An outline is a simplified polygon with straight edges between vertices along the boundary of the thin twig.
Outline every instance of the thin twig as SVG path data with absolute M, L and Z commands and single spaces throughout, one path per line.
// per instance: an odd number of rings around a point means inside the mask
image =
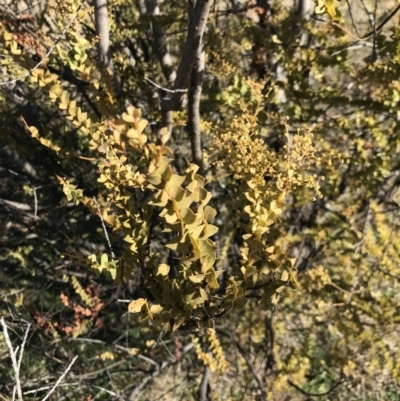
M 24 392 L 23 394 L 26 395 L 39 392 L 39 391 L 43 391 L 48 390 L 53 387 L 50 385 L 48 386 L 46 386 Z M 59 384 L 59 387 L 75 386 L 83 384 L 79 382 L 75 382 L 73 383 L 69 383 Z
M 361 37 L 355 35 L 347 30 L 339 24 L 333 21 L 328 22 L 332 25 L 337 27 L 351 37 L 356 40 L 356 42 L 351 44 L 351 46 L 356 44 L 360 41 L 364 41 L 370 37 L 381 31 L 383 27 L 387 24 L 400 9 L 400 3 L 398 6 L 393 9 L 394 10 L 387 15 L 381 23 L 369 32 L 363 36 Z M 313 19 L 319 21 L 327 23 L 328 21 L 325 20 L 321 18 L 314 16 L 312 16 Z
M 109 238 L 105 224 L 101 212 L 100 208 L 97 201 L 95 197 L 93 197 L 93 199 L 96 205 L 98 210 L 99 216 L 101 220 L 102 225 L 108 245 L 112 258 L 115 259 L 115 254 L 114 254 L 110 239 Z
M 207 365 L 204 370 L 203 376 L 201 382 L 199 389 L 199 401 L 207 401 L 209 400 L 208 393 L 207 389 L 208 390 L 210 386 L 209 382 L 210 378 L 210 369 Z
M 18 12 L 17 11 L 17 15 L 24 13 L 28 11 L 37 5 L 38 5 L 44 1 L 45 0 L 41 0 L 37 1 L 38 2 L 32 4 L 28 7 Z
M 303 394 L 307 396 L 315 397 L 324 396 L 329 394 L 337 387 L 345 381 L 341 380 L 340 380 L 333 385 L 329 390 L 323 393 L 311 393 L 307 392 L 292 382 L 293 381 L 288 380 L 288 384 L 290 385 L 299 391 Z
M 148 78 L 149 77 L 144 77 L 144 79 L 153 85 L 157 88 L 166 92 L 173 93 L 184 93 L 188 92 L 187 89 L 177 89 L 173 90 L 162 87 L 153 81 Z
M 67 374 L 78 357 L 78 355 L 76 355 L 71 362 L 67 368 L 64 372 L 59 378 L 56 382 L 53 387 L 49 392 L 42 400 L 43 401 L 47 400 L 54 391 L 58 386 L 59 384 L 64 378 Z
M 226 336 L 231 339 L 231 341 L 236 347 L 239 352 L 245 361 L 246 364 L 251 373 L 256 381 L 261 393 L 261 399 L 265 401 L 267 400 L 267 394 L 265 388 L 265 386 L 262 380 L 258 375 L 254 367 L 251 363 L 248 357 L 248 355 L 235 338 L 233 333 L 229 331 L 226 331 L 221 329 L 217 329 L 218 332 L 225 336 Z
M 23 340 L 21 347 L 20 354 L 18 362 L 18 371 L 19 371 L 21 366 L 24 349 L 27 339 L 31 324 L 28 324 L 28 325 L 25 332 Z
M 12 360 L 12 364 L 14 372 L 14 376 L 16 384 L 15 384 L 13 392 L 13 399 L 15 399 L 15 392 L 17 393 L 18 399 L 19 401 L 23 401 L 22 394 L 21 385 L 19 375 L 19 364 L 16 359 L 16 353 L 13 348 L 12 345 L 8 332 L 8 329 L 6 325 L 3 317 L 1 317 L 0 322 L 2 326 L 5 339 L 7 347 L 9 351 L 11 360 Z

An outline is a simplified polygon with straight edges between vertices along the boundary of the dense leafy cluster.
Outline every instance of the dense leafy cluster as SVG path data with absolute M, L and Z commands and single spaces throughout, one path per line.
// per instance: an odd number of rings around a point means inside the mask
M 71 369 L 78 383 L 58 388 L 53 399 L 82 399 L 99 393 L 99 399 L 157 399 L 169 387 L 167 399 L 289 400 L 319 394 L 321 399 L 397 399 L 400 367 L 399 342 L 399 171 L 400 29 L 395 22 L 400 8 L 394 1 L 370 2 L 307 1 L 295 11 L 279 1 L 258 2 L 202 1 L 188 2 L 143 0 L 134 5 L 124 0 L 108 3 L 108 30 L 100 32 L 97 5 L 71 0 L 58 4 L 50 0 L 26 8 L 19 0 L 0 7 L 1 85 L 0 99 L 1 141 L 0 177 L 1 311 L 13 329 L 15 343 L 26 321 L 36 326 L 26 345 L 21 374 L 26 391 L 57 381 L 56 372 L 77 354 L 83 355 Z M 0 394 L 12 394 L 12 367 L 5 363 L 1 370 Z M 0 340 L 1 359 L 8 359 L 7 345 Z M 206 13 L 207 29 L 202 32 L 202 13 Z

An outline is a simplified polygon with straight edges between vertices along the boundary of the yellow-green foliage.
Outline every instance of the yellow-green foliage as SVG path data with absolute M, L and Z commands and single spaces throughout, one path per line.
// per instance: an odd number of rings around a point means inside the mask
M 192 336 L 192 342 L 195 348 L 198 358 L 203 361 L 204 365 L 209 366 L 212 372 L 218 371 L 219 372 L 223 372 L 226 368 L 227 363 L 225 359 L 223 350 L 216 334 L 215 329 L 208 328 L 206 330 L 204 342 L 203 347 L 199 338 Z
M 297 186 L 303 184 L 314 187 L 319 195 L 317 180 L 306 173 L 312 163 L 318 165 L 321 158 L 315 158 L 310 135 L 289 137 L 289 143 L 281 158 L 267 149 L 261 138 L 256 135 L 258 105 L 254 114 L 243 101 L 241 105 L 242 113 L 224 128 L 214 129 L 214 147 L 220 151 L 218 163 L 233 171 L 234 177 L 240 179 L 246 187 L 244 194 L 249 204 L 243 208 L 249 217 L 248 234 L 243 236 L 244 245 L 241 251 L 242 261 L 238 275 L 230 278 L 224 294 L 220 294 L 218 278 L 224 272 L 216 269 L 217 246 L 210 238 L 219 230 L 211 222 L 217 211 L 208 205 L 212 195 L 205 187 L 205 179 L 197 173 L 199 167 L 190 164 L 183 175 L 176 174 L 170 165 L 172 152 L 166 145 L 168 138 L 162 139 L 160 145 L 150 142 L 145 132 L 148 123 L 139 110 L 129 105 L 119 118 L 109 117 L 95 124 L 62 87 L 57 77 L 43 69 L 36 69 L 32 74 L 32 81 L 48 91 L 50 99 L 66 112 L 66 118 L 79 129 L 80 134 L 86 137 L 89 148 L 100 152 L 96 163 L 99 170 L 99 182 L 105 186 L 107 207 L 101 217 L 115 229 L 126 232 L 125 240 L 129 245 L 129 250 L 121 260 L 110 261 L 104 253 L 99 264 L 95 255 L 90 256 L 89 262 L 98 273 L 106 272 L 117 282 L 130 280 L 139 270 L 140 282 L 152 295 L 151 305 L 143 298 L 133 301 L 128 308 L 131 313 L 141 312 L 144 318 L 157 319 L 170 323 L 174 330 L 184 324 L 211 326 L 214 318 L 236 307 L 243 307 L 245 300 L 244 288 L 262 282 L 266 303 L 277 304 L 280 292 L 287 291 L 290 283 L 295 283 L 295 272 L 291 263 L 269 235 L 269 227 L 276 223 L 284 203 L 284 197 Z M 171 276 L 170 269 L 157 252 L 152 251 L 152 241 L 156 227 L 168 238 L 164 246 L 179 254 L 179 265 L 176 277 Z M 68 199 L 84 203 L 94 211 L 93 201 L 83 195 L 82 190 L 60 178 Z M 87 57 L 79 58 L 81 64 L 70 66 L 98 89 L 96 74 Z M 246 79 L 247 91 L 255 104 L 260 105 L 262 101 L 261 85 L 250 79 Z M 32 135 L 44 145 L 57 152 L 63 151 L 49 139 L 42 138 L 35 127 L 27 127 Z M 75 52 L 88 43 L 83 40 L 73 41 Z M 272 186 L 264 181 L 266 175 L 272 176 L 275 182 Z M 143 193 L 146 201 L 138 202 L 139 193 Z M 106 99 L 114 96 L 106 89 Z M 95 99 L 100 103 L 103 96 Z
M 273 2 L 274 12 L 266 12 L 258 3 L 250 2 L 248 11 L 227 13 L 215 6 L 206 40 L 207 58 L 201 110 L 204 171 L 190 161 L 189 139 L 185 135 L 186 111 L 174 113 L 173 136 L 164 129 L 152 131 L 153 122 L 160 119 L 157 95 L 142 77 L 152 74 L 162 83 L 161 68 L 151 57 L 132 67 L 124 55 L 125 42 L 148 31 L 148 20 L 124 0 L 109 6 L 125 15 L 121 24 L 111 23 L 114 71 L 98 69 L 95 55 L 96 35 L 89 35 L 83 23 L 91 27 L 90 8 L 73 1 L 62 3 L 63 19 L 56 18 L 57 29 L 66 33 L 49 58 L 36 67 L 27 51 L 44 57 L 46 48 L 55 44 L 56 32 L 51 31 L 45 42 L 25 34 L 23 42 L 6 21 L 0 23 L 1 63 L 9 76 L 23 77 L 27 87 L 40 93 L 49 112 L 56 112 L 62 124 L 57 136 L 51 127 L 36 127 L 24 121 L 28 133 L 64 166 L 82 161 L 88 164 L 98 184 L 97 199 L 87 196 L 85 178 L 57 175 L 68 202 L 74 203 L 101 218 L 115 243 L 123 243 L 114 257 L 111 252 L 79 253 L 77 249 L 65 249 L 65 258 L 136 291 L 127 308 L 147 327 L 200 330 L 205 336 L 192 339 L 197 355 L 212 370 L 239 378 L 250 388 L 255 379 L 250 364 L 265 373 L 259 377 L 271 400 L 293 400 L 301 387 L 312 393 L 326 393 L 337 382 L 343 383 L 341 395 L 373 394 L 375 386 L 398 384 L 400 367 L 399 342 L 399 207 L 396 195 L 399 168 L 400 30 L 394 23 L 366 38 L 374 43 L 368 56 L 350 51 L 354 39 L 345 2 L 317 0 L 317 19 L 299 24 L 279 2 Z M 175 3 L 162 3 L 172 18 L 161 21 L 172 38 L 172 55 L 180 54 L 183 30 L 185 17 Z M 221 321 L 232 332 L 249 358 L 237 361 L 231 345 L 216 337 Z M 18 261 L 27 270 L 30 247 L 8 250 L 5 257 Z M 60 64 L 82 83 L 85 96 L 55 72 Z M 70 284 L 87 306 L 95 306 L 89 292 L 73 277 Z M 93 321 L 89 319 L 70 329 L 74 337 L 84 332 Z M 114 75 L 125 78 L 122 97 L 116 96 Z M 299 47 L 299 37 L 308 30 L 313 40 L 309 46 Z M 277 151 L 267 144 L 272 136 L 283 141 Z M 48 322 L 48 332 L 59 335 L 57 327 Z M 103 352 L 102 359 L 111 359 L 113 354 Z M 285 73 L 278 78 L 277 64 Z M 48 8 L 54 17 L 54 4 Z

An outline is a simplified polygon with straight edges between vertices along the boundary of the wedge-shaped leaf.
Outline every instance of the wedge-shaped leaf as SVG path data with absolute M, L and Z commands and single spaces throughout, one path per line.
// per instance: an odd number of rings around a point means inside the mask
M 184 197 L 187 191 L 180 186 L 172 185 L 168 187 L 168 191 L 166 191 L 170 196 L 171 198 L 177 202 L 181 201 Z
M 167 142 L 168 142 L 171 137 L 171 132 L 167 127 L 163 127 L 159 132 L 160 141 L 163 147 Z
M 235 309 L 242 309 L 247 302 L 247 300 L 245 296 L 240 296 L 235 300 L 234 305 Z
M 246 279 L 252 276 L 257 270 L 258 269 L 254 266 L 243 266 L 241 267 L 241 271 Z
M 5 41 L 10 41 L 14 38 L 13 37 L 12 33 L 6 31 L 3 33 L 3 37 Z
M 196 214 L 189 208 L 185 208 L 181 210 L 180 209 L 180 214 L 183 221 L 185 225 L 189 225 L 189 226 L 196 222 L 197 218 Z
M 147 181 L 151 184 L 155 186 L 157 186 L 161 184 L 162 182 L 162 175 L 158 173 L 155 172 L 147 176 Z
M 178 319 L 180 320 L 175 321 L 172 328 L 172 332 L 176 331 L 177 329 L 185 323 L 185 319 L 183 318 Z
M 143 145 L 147 143 L 147 135 L 141 134 L 138 138 L 140 143 Z
M 118 270 L 117 268 L 112 268 L 108 267 L 107 270 L 107 272 L 110 276 L 112 280 L 115 280 L 117 276 Z
M 147 175 L 147 179 L 151 184 L 155 185 L 159 185 L 162 181 L 164 177 L 166 171 L 170 171 L 170 167 L 169 165 L 170 161 L 167 157 L 162 157 L 161 160 L 158 160 L 156 165 L 152 162 L 149 167 L 149 174 Z
M 157 271 L 156 275 L 168 276 L 170 270 L 170 266 L 166 264 L 161 264 L 157 267 Z
M 216 252 L 217 247 L 215 245 L 212 241 L 208 239 L 204 240 L 203 239 L 199 239 L 198 241 L 198 245 L 200 250 L 200 257 L 205 257 L 210 254 L 214 252 Z
M 122 112 L 122 120 L 129 123 L 134 123 L 135 119 L 132 115 L 124 112 L 123 114 Z
M 192 204 L 194 201 L 194 195 L 192 194 L 187 195 L 187 191 L 185 191 L 185 197 L 184 195 L 181 199 L 177 198 L 174 199 L 178 208 L 178 209 L 189 208 Z
M 142 133 L 147 126 L 148 125 L 148 121 L 145 119 L 141 119 L 137 122 L 136 127 L 137 131 L 140 133 Z
M 189 245 L 184 239 L 185 237 L 178 236 L 174 238 L 169 242 L 169 243 L 165 245 L 165 247 L 185 254 L 189 254 L 191 250 L 190 251 Z
M 286 282 L 289 280 L 289 275 L 288 271 L 284 270 L 286 271 L 283 271 L 280 279 L 281 281 Z
M 181 297 L 181 298 L 184 303 L 188 303 L 192 300 L 195 295 L 194 287 L 192 288 L 194 289 L 188 292 L 182 292 Z
M 214 269 L 211 269 L 207 271 L 206 275 L 206 279 L 209 286 L 214 289 L 218 289 L 219 287 L 219 285 L 217 279 L 217 275 Z
M 153 314 L 159 314 L 163 311 L 163 307 L 161 305 L 155 304 L 150 307 L 150 312 Z
M 200 187 L 198 188 L 199 198 L 204 206 L 208 203 L 212 196 L 210 192 L 209 192 L 203 188 Z
M 211 221 L 215 217 L 217 213 L 215 209 L 214 209 L 208 205 L 204 207 L 204 217 L 207 221 Z
M 294 272 L 292 271 L 289 275 L 289 279 L 291 283 L 293 283 L 296 288 L 300 287 L 300 285 L 298 281 L 297 280 L 296 276 L 296 272 Z
M 149 204 L 154 206 L 165 207 L 168 202 L 169 197 L 168 196 L 167 192 L 165 190 L 161 190 L 157 192 L 152 201 L 149 202 Z
M 186 227 L 190 232 L 193 238 L 197 240 L 200 236 L 204 229 L 205 225 L 203 224 L 197 227 L 196 228 L 196 224 L 197 224 L 200 222 L 201 218 L 196 220 L 196 223 Z M 194 229 L 191 227 L 195 227 Z
M 77 118 L 80 123 L 81 123 L 87 119 L 87 114 L 86 112 L 82 112 L 81 108 L 79 106 L 77 109 Z M 70 104 L 70 108 L 71 110 L 71 106 Z
M 202 187 L 204 185 L 205 179 L 205 178 L 200 175 L 196 174 L 194 176 L 194 180 L 197 182 L 199 187 Z
M 202 288 L 200 286 L 199 290 L 201 298 L 205 301 L 208 301 L 209 299 L 207 292 Z
M 200 257 L 201 251 L 198 240 L 197 240 L 189 233 L 188 235 L 191 243 L 193 252 L 196 257 Z
M 190 192 L 194 192 L 196 189 L 198 185 L 197 181 L 193 181 L 185 188 Z
M 108 255 L 106 254 L 102 254 L 101 257 L 101 265 L 105 265 L 104 266 L 108 263 Z
M 137 313 L 141 312 L 143 305 L 147 304 L 147 302 L 145 299 L 141 298 L 138 299 L 130 302 L 128 306 L 128 311 L 131 313 Z
M 62 109 L 68 109 L 69 99 L 69 93 L 67 91 L 63 91 L 60 97 L 60 103 L 59 108 Z
M 204 280 L 205 276 L 204 274 L 198 274 L 194 275 L 188 276 L 189 280 L 196 284 L 200 283 Z
M 279 295 L 277 294 L 273 294 L 271 298 L 271 302 L 274 306 L 275 305 L 278 303 L 279 299 Z
M 264 264 L 260 269 L 260 272 L 265 275 L 271 274 L 270 273 L 271 271 L 269 266 L 268 264 Z
M 200 305 L 204 304 L 204 300 L 200 295 L 199 297 L 193 298 L 192 299 L 190 302 L 190 304 L 192 307 L 196 307 L 197 309 Z
M 173 174 L 169 177 L 168 178 L 168 174 L 165 173 L 163 177 L 167 183 L 166 186 L 166 190 L 169 190 L 172 186 L 181 187 L 185 180 L 185 177 L 177 175 L 178 174 Z
M 126 136 L 130 139 L 138 139 L 139 137 L 139 135 L 136 129 L 132 128 L 131 128 L 127 131 Z
M 213 266 L 215 262 L 216 258 L 216 252 L 212 252 L 205 257 L 201 267 L 201 271 L 204 273 L 207 273 Z
M 199 170 L 199 166 L 193 163 L 190 163 L 189 167 L 187 168 L 186 173 L 193 175 Z
M 167 223 L 169 224 L 173 224 L 177 222 L 178 218 L 172 204 L 168 204 L 166 208 L 164 208 L 160 214 L 160 217 L 164 218 Z
M 207 238 L 212 236 L 218 232 L 218 227 L 214 225 L 210 224 L 206 224 L 204 230 L 204 237 L 206 237 Z
M 274 291 L 279 294 L 280 293 L 285 290 L 286 286 L 284 285 L 279 287 Z
M 272 246 L 265 248 L 265 250 L 266 252 L 271 254 L 274 253 L 275 247 L 276 246 Z

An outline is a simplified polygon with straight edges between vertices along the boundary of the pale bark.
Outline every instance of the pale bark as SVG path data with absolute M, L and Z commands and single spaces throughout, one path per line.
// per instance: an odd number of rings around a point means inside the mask
M 205 29 L 212 1 L 210 0 L 189 0 L 189 8 L 190 22 L 187 37 L 182 54 L 173 88 L 176 92 L 169 98 L 164 98 L 162 102 L 162 108 L 165 110 L 179 110 L 182 106 L 184 97 L 182 91 L 187 89 L 191 75 L 193 67 L 195 63 L 198 50 L 201 44 Z
M 111 55 L 111 46 L 109 30 L 108 15 L 107 4 L 107 0 L 93 0 L 95 21 L 95 26 L 96 32 L 100 38 L 97 44 L 97 47 L 99 63 L 102 68 L 108 69 L 112 76 L 114 83 L 114 89 L 117 94 L 121 91 L 119 79 L 114 73 L 113 65 Z
M 205 60 L 204 44 L 202 43 L 198 49 L 196 56 L 195 64 L 192 73 L 189 92 L 188 117 L 188 125 L 191 141 L 192 161 L 200 167 L 200 174 L 202 174 L 203 167 L 202 156 L 201 131 L 200 130 L 200 104 L 202 89 Z

